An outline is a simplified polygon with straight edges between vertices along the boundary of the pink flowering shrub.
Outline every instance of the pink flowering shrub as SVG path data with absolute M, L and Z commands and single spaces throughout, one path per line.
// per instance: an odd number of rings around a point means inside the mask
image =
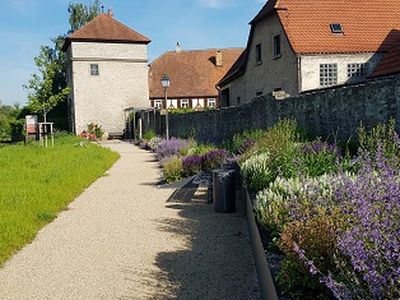
M 97 141 L 97 138 L 95 134 L 93 133 L 89 133 L 85 131 L 84 131 L 80 133 L 80 137 L 87 139 L 91 141 Z

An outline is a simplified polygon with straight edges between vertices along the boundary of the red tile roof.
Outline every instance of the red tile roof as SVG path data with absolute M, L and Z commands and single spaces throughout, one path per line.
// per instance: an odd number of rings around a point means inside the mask
M 400 2 L 395 0 L 278 0 L 269 0 L 257 16 L 252 20 L 251 24 L 255 24 L 262 20 L 271 12 L 275 10 L 278 15 L 295 53 L 300 54 L 331 53 L 374 52 L 387 50 L 393 41 L 386 38 L 391 30 L 400 28 Z M 341 23 L 344 34 L 332 34 L 330 27 L 331 23 Z
M 80 41 L 103 42 L 126 43 L 140 43 L 147 44 L 151 41 L 146 37 L 126 26 L 107 14 L 101 14 L 88 23 L 80 29 L 76 31 L 67 37 L 64 47 L 65 50 L 72 41 Z
M 262 9 L 250 23 L 252 27 L 247 46 L 248 50 L 251 46 L 251 42 L 255 26 L 271 14 L 276 13 L 279 18 L 294 52 L 299 55 L 341 53 L 376 52 L 386 52 L 398 38 L 398 31 L 392 29 L 400 29 L 400 4 L 398 0 L 268 0 Z M 219 84 L 221 86 L 242 75 L 245 71 L 248 58 L 246 53 L 234 70 L 230 70 Z M 343 34 L 332 34 L 330 27 L 331 23 L 341 23 L 343 30 Z
M 221 79 L 232 66 L 244 50 L 243 48 L 230 48 L 226 49 L 220 49 L 199 50 L 175 52 L 167 52 L 155 60 L 150 65 L 149 77 L 150 99 L 164 98 L 164 92 L 160 82 L 162 76 L 167 73 L 170 78 L 171 85 L 168 91 L 169 98 L 191 98 L 212 96 L 217 97 L 219 93 L 216 87 L 217 82 Z M 216 58 L 216 54 L 219 50 L 222 52 L 223 66 L 217 67 L 215 62 Z
M 400 41 L 395 45 L 384 55 L 379 64 L 370 77 L 371 78 L 373 78 L 393 75 L 398 74 L 400 74 Z

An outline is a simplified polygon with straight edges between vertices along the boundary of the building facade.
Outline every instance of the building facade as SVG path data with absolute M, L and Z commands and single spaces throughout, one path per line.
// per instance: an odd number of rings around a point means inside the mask
M 265 94 L 272 94 L 279 99 L 297 95 L 307 91 L 326 88 L 338 85 L 352 84 L 364 81 L 372 74 L 382 57 L 394 39 L 392 31 L 398 24 L 399 7 L 394 2 L 387 1 L 383 4 L 375 0 L 366 0 L 365 4 L 361 5 L 357 2 L 347 1 L 340 2 L 333 0 L 316 1 L 312 0 L 293 1 L 289 0 L 269 0 L 258 14 L 250 23 L 251 29 L 245 54 L 218 84 L 221 94 L 230 96 L 224 102 L 230 105 L 236 105 L 250 101 L 256 97 Z M 363 18 L 352 18 L 356 14 L 363 15 Z M 375 11 L 368 8 L 372 6 L 376 7 Z M 376 16 L 385 16 L 383 20 Z
M 125 127 L 124 109 L 131 107 L 148 107 L 149 92 L 148 85 L 148 65 L 147 46 L 150 40 L 115 20 L 111 14 L 102 14 L 68 37 L 64 46 L 68 62 L 68 83 L 72 91 L 68 99 L 70 131 L 78 134 L 87 129 L 87 124 L 94 123 L 100 125 L 108 133 L 122 133 Z
M 215 108 L 220 107 L 220 101 L 219 92 L 216 86 L 217 82 L 221 79 L 232 66 L 244 49 L 240 48 L 216 49 L 199 50 L 183 51 L 178 44 L 175 51 L 167 52 L 155 60 L 150 64 L 149 71 L 150 106 L 160 109 L 169 109 L 184 108 L 196 110 L 200 110 L 206 108 Z M 165 73 L 169 76 L 171 82 L 166 103 L 164 92 L 160 80 Z

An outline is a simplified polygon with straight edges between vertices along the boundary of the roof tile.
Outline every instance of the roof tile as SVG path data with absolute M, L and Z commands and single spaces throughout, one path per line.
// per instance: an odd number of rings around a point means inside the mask
M 150 99 L 163 98 L 164 94 L 160 81 L 164 73 L 169 75 L 171 82 L 171 86 L 168 91 L 169 97 L 176 98 L 189 98 L 213 96 L 218 96 L 218 91 L 216 87 L 217 82 L 221 79 L 232 66 L 243 51 L 243 48 L 230 48 L 226 49 L 219 49 L 199 50 L 175 52 L 167 52 L 158 58 L 150 64 L 149 80 L 150 94 Z M 216 52 L 220 50 L 222 52 L 223 62 L 223 66 L 217 67 L 215 63 Z
M 73 41 L 113 42 L 126 43 L 142 43 L 147 44 L 151 41 L 146 37 L 135 31 L 106 14 L 101 14 L 89 22 L 84 26 L 67 37 L 64 49 Z
M 393 37 L 389 35 L 392 29 L 396 29 L 400 28 L 400 6 L 398 1 L 392 0 L 313 0 L 280 0 L 275 5 L 277 13 L 293 48 L 295 52 L 299 54 L 332 53 L 373 52 L 385 51 L 390 47 L 393 42 Z M 333 23 L 340 23 L 343 28 L 344 34 L 333 34 L 329 25 Z

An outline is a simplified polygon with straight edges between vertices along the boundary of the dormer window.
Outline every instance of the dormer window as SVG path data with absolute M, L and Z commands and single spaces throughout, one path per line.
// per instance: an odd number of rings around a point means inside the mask
M 339 23 L 332 23 L 331 25 L 330 23 L 331 32 L 337 34 L 343 33 L 343 29 L 341 24 Z

